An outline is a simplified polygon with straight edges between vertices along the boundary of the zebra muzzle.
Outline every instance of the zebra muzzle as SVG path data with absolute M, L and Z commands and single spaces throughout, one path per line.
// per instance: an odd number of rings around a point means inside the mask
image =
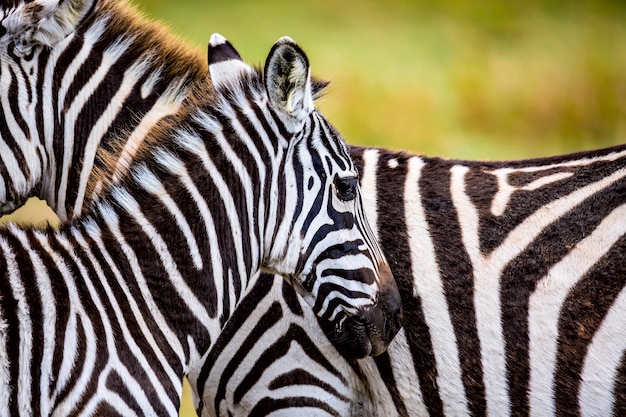
M 339 328 L 330 333 L 330 338 L 340 352 L 347 357 L 362 358 L 369 356 L 376 356 L 384 352 L 402 326 L 402 309 L 399 291 L 387 264 L 380 267 L 381 279 L 381 285 L 377 303 L 372 306 L 362 308 L 357 313 L 347 317 Z

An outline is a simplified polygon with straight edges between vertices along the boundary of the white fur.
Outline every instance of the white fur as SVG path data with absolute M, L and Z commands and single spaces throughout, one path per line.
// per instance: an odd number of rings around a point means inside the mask
M 178 227 L 182 232 L 184 236 L 195 268 L 200 271 L 203 267 L 203 262 L 196 240 L 189 224 L 185 216 L 174 200 L 169 194 L 158 177 L 151 171 L 147 167 L 143 166 L 134 171 L 134 176 L 144 189 L 158 198 L 174 218 Z M 172 173 L 172 167 L 177 167 L 180 169 L 184 169 L 182 162 L 172 154 L 161 152 L 157 159 L 165 166 L 169 166 Z M 189 174 L 185 171 L 174 173 L 181 177 L 186 178 Z
M 364 209 L 373 233 L 376 239 L 378 239 L 378 234 L 377 191 L 376 170 L 378 162 L 378 151 L 374 149 L 370 149 L 363 153 L 364 169 L 361 175 L 361 192 Z
M 556 369 L 558 341 L 558 325 L 562 305 L 570 291 L 612 246 L 620 238 L 626 233 L 626 204 L 612 211 L 592 233 L 581 241 L 538 282 L 536 291 L 532 294 L 529 301 L 530 377 L 530 403 L 531 415 L 552 415 L 556 412 L 553 395 L 554 378 Z M 593 377 L 599 385 L 605 388 L 607 380 L 612 383 L 614 375 L 599 371 Z M 610 360 L 617 360 L 619 365 L 620 356 L 607 355 L 608 351 L 603 351 L 609 344 L 603 347 L 602 359 L 607 366 Z M 625 340 L 626 334 L 623 330 L 623 317 L 621 328 L 610 337 Z M 589 377 L 587 387 L 594 383 Z M 605 380 L 596 380 L 604 375 Z M 623 341 L 616 346 L 624 346 Z
M 620 364 L 626 350 L 626 336 L 624 326 L 624 317 L 626 317 L 626 289 L 622 289 L 608 312 L 599 328 L 594 335 L 592 341 L 587 350 L 581 377 L 581 384 L 579 392 L 579 405 L 582 417 L 593 417 L 601 415 L 609 416 L 613 412 L 614 396 L 614 385 Z
M 168 277 L 173 285 L 179 297 L 187 303 L 189 310 L 198 321 L 203 324 L 211 335 L 215 335 L 219 334 L 220 326 L 218 320 L 210 317 L 209 313 L 188 285 L 181 275 L 176 262 L 172 258 L 167 245 L 163 238 L 149 221 L 143 216 L 140 206 L 132 196 L 125 190 L 116 187 L 111 193 L 117 203 L 127 211 L 141 227 L 144 233 L 148 236 L 161 260 L 163 266 L 167 272 Z
M 509 174 L 521 171 L 508 168 L 504 168 L 489 172 L 494 175 L 495 175 L 498 181 L 498 190 L 492 201 L 491 211 L 494 216 L 501 216 L 504 212 L 513 194 L 518 191 L 532 191 L 554 182 L 571 177 L 574 174 L 570 172 L 564 172 L 548 175 L 523 186 L 513 186 L 508 183 L 508 178 Z
M 461 378 L 461 369 L 455 335 L 435 255 L 434 244 L 431 239 L 419 190 L 419 182 L 421 175 L 421 171 L 425 164 L 420 158 L 414 157 L 409 160 L 404 196 L 405 209 L 408 214 L 406 220 L 411 256 L 411 263 L 414 281 L 414 293 L 421 298 L 424 316 L 430 332 L 438 373 L 437 382 L 446 415 L 456 416 L 469 415 L 469 411 L 464 388 Z

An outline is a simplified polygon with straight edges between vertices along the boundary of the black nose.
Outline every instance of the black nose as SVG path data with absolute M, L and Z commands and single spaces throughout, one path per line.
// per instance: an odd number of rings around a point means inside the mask
M 377 306 L 383 311 L 385 321 L 382 328 L 387 346 L 400 329 L 402 325 L 403 317 L 401 298 L 397 285 L 387 264 L 379 266 L 379 273 L 381 277 L 381 284 Z
M 329 321 L 319 320 L 321 326 L 339 351 L 345 356 L 351 358 L 362 358 L 369 355 L 375 356 L 384 352 L 401 327 L 402 321 L 402 310 L 399 292 L 388 266 L 381 266 L 381 277 L 377 303 L 372 306 L 364 308 L 354 315 L 347 317 L 339 328 L 333 326 Z

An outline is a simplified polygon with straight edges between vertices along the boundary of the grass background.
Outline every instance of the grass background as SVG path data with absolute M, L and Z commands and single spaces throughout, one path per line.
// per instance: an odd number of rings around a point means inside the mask
M 314 74 L 332 81 L 328 94 L 317 103 L 349 143 L 409 150 L 425 154 L 467 159 L 513 159 L 550 155 L 606 146 L 626 142 L 626 5 L 623 1 L 530 0 L 505 2 L 494 0 L 473 1 L 459 0 L 419 1 L 397 0 L 319 0 L 312 2 L 241 0 L 134 0 L 138 7 L 205 52 L 208 39 L 213 32 L 219 32 L 230 40 L 248 63 L 262 64 L 270 47 L 280 36 L 289 35 L 308 53 Z M 55 221 L 42 202 L 31 202 L 10 219 L 21 222 Z M 180 416 L 194 415 L 187 396 Z

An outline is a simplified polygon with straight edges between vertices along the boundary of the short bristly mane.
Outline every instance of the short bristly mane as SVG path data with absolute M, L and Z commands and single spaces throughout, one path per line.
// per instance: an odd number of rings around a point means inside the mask
M 193 90 L 198 91 L 207 89 L 208 67 L 203 55 L 198 48 L 193 47 L 170 31 L 166 25 L 148 19 L 127 1 L 105 0 L 98 3 L 82 25 L 88 25 L 92 19 L 107 19 L 106 39 L 112 39 L 115 43 L 127 42 L 128 56 L 134 58 L 142 56 L 142 63 L 153 73 L 149 82 L 155 83 L 159 80 L 166 80 L 171 86 L 162 96 L 170 96 L 169 101 L 180 104 L 186 98 L 186 94 Z M 128 155 L 122 152 L 127 143 L 131 130 L 121 130 L 115 133 L 118 138 L 99 148 L 94 167 L 98 175 L 90 175 L 86 195 L 97 194 L 102 184 L 108 182 L 115 172 L 120 156 L 128 161 L 133 158 L 133 154 Z M 136 114 L 137 124 L 142 116 Z M 127 69 L 122 66 L 121 71 Z

